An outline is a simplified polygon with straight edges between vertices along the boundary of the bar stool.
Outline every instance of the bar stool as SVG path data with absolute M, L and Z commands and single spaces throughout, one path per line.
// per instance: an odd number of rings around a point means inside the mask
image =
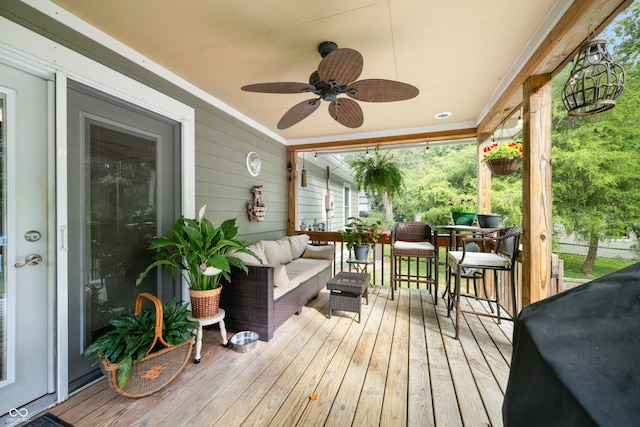
M 433 286 L 434 301 L 437 305 L 438 279 L 438 237 L 436 228 L 432 224 L 421 222 L 399 222 L 394 225 L 392 236 L 391 253 L 391 298 L 394 299 L 394 292 L 397 282 L 415 283 L 418 288 L 421 283 L 426 285 L 430 292 Z M 426 260 L 426 270 L 424 276 L 419 273 L 419 262 L 422 257 Z M 407 264 L 406 273 L 402 272 L 402 257 L 407 257 Z M 411 273 L 411 258 L 415 258 L 415 274 Z
M 463 238 L 462 251 L 448 251 L 447 266 L 450 272 L 447 279 L 447 316 L 450 316 L 451 310 L 455 308 L 456 313 L 455 326 L 455 338 L 459 339 L 459 315 L 464 312 L 491 317 L 499 319 L 512 320 L 512 318 L 504 317 L 500 314 L 500 306 L 499 289 L 497 285 L 498 271 L 508 271 L 514 305 L 516 301 L 515 268 L 515 262 L 519 249 L 519 242 L 522 232 L 521 227 L 511 227 L 478 234 L 474 236 Z M 493 270 L 494 274 L 494 290 L 495 298 L 491 298 L 485 291 L 485 295 L 482 299 L 477 295 L 461 294 L 461 281 L 463 274 L 463 269 L 472 269 Z M 460 297 L 472 297 L 496 304 L 496 314 L 482 313 L 470 310 L 461 310 L 460 305 Z M 480 246 L 481 252 L 468 251 L 466 246 L 475 241 Z M 490 252 L 486 252 L 489 242 L 493 242 L 493 247 Z M 454 277 L 454 285 L 452 289 L 451 285 L 452 277 Z

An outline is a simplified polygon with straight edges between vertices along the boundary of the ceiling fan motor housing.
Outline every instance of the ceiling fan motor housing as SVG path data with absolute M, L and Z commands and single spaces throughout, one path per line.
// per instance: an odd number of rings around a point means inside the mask
M 318 47 L 318 51 L 322 57 L 323 58 L 330 53 L 338 49 L 338 45 L 336 43 L 328 41 L 327 41 L 320 43 Z

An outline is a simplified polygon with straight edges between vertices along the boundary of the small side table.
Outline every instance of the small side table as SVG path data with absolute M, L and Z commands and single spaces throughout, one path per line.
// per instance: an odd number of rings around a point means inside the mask
M 225 311 L 219 307 L 218 312 L 215 316 L 204 318 L 194 318 L 189 315 L 187 316 L 189 320 L 196 321 L 200 324 L 196 332 L 196 341 L 195 339 L 196 355 L 193 363 L 200 363 L 202 342 L 203 326 L 207 326 L 212 325 L 219 323 L 220 331 L 224 347 L 228 346 L 227 334 L 225 325 L 224 321 Z
M 355 266 L 356 272 L 359 273 L 368 273 L 368 265 L 372 265 L 376 262 L 372 259 L 360 260 L 353 258 L 351 258 L 346 261 L 349 265 L 350 269 L 352 267 L 350 266 Z
M 368 306 L 368 286 L 370 279 L 370 275 L 365 273 L 339 272 L 336 276 L 330 279 L 327 283 L 327 288 L 330 292 L 329 318 L 331 318 L 332 310 L 350 311 L 358 314 L 358 323 L 360 322 L 361 316 L 361 310 L 362 298 L 365 297 Z

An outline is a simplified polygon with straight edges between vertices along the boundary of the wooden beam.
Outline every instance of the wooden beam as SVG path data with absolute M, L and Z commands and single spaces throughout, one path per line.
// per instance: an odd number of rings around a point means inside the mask
M 525 83 L 523 90 L 524 103 L 523 108 L 523 234 L 522 242 L 523 260 L 522 285 L 522 306 L 538 301 L 552 295 L 551 281 L 552 231 L 552 172 L 551 157 L 552 101 L 551 74 L 531 76 Z
M 476 137 L 476 128 L 453 129 L 452 130 L 428 132 L 404 135 L 400 135 L 377 137 L 338 141 L 286 146 L 288 151 L 306 152 L 319 151 L 373 147 L 378 146 L 397 146 L 413 144 L 420 142 L 430 142 L 472 138 Z
M 287 235 L 294 235 L 296 226 L 298 222 L 297 202 L 298 198 L 297 189 L 297 163 L 298 155 L 296 151 L 291 151 L 287 150 L 288 185 L 288 210 Z

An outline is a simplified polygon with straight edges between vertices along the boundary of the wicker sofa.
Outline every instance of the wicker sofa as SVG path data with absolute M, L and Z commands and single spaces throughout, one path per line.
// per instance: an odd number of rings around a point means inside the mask
M 249 247 L 262 261 L 261 265 L 256 259 L 245 254 L 238 255 L 245 263 L 249 270 L 248 274 L 238 268 L 231 271 L 231 283 L 223 283 L 220 305 L 226 312 L 225 321 L 228 328 L 237 331 L 248 330 L 257 332 L 263 341 L 268 341 L 273 337 L 275 330 L 294 314 L 299 314 L 305 304 L 318 295 L 319 291 L 325 287 L 328 280 L 333 276 L 334 245 L 316 246 L 309 244 L 309 235 L 297 235 L 275 240 L 263 240 Z

